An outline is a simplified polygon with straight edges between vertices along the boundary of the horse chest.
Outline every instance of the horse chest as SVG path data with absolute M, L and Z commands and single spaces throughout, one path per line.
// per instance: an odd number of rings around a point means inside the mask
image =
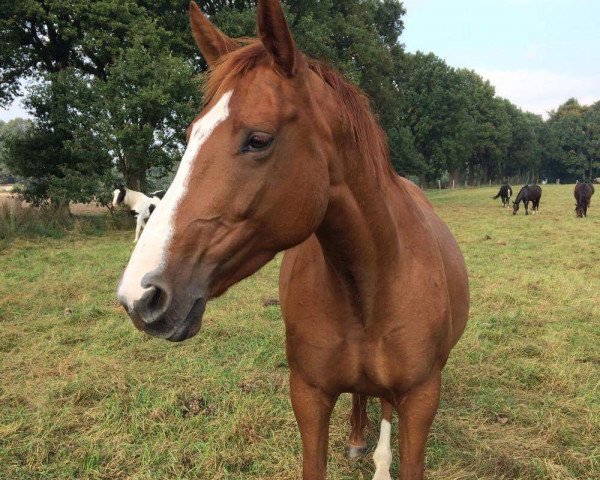
M 413 353 L 413 348 L 397 338 L 387 338 L 383 336 L 370 337 L 365 335 L 361 338 L 355 334 L 344 336 L 317 337 L 307 334 L 288 335 L 286 345 L 290 369 L 314 384 L 319 385 L 325 389 L 331 389 L 341 392 L 366 392 L 372 395 L 383 395 L 387 392 L 395 392 L 407 390 L 421 377 L 426 374 L 432 362 L 431 358 L 415 360 L 419 357 Z

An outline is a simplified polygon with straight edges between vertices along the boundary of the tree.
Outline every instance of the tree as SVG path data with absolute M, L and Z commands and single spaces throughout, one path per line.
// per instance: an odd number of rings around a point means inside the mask
M 127 185 L 140 191 L 148 188 L 146 174 L 152 167 L 165 175 L 181 156 L 184 132 L 190 121 L 197 112 L 200 99 L 197 86 L 193 81 L 193 65 L 162 50 L 158 44 L 153 50 L 137 44 L 123 52 L 109 69 L 106 81 L 95 81 L 82 85 L 88 95 L 78 97 L 75 117 L 77 124 L 73 139 L 68 146 L 82 156 L 109 158 L 111 162 L 123 176 Z
M 7 102 L 13 97 L 22 78 L 33 77 L 39 82 L 29 95 L 29 103 L 36 118 L 35 126 L 27 139 L 12 144 L 13 165 L 30 178 L 27 188 L 30 200 L 40 201 L 46 195 L 66 196 L 71 199 L 91 199 L 92 185 L 101 185 L 91 178 L 108 179 L 114 165 L 131 187 L 145 188 L 149 171 L 166 173 L 178 157 L 186 124 L 192 120 L 199 102 L 192 80 L 192 73 L 204 70 L 206 66 L 197 53 L 188 29 L 187 1 L 99 0 L 92 2 L 81 0 L 18 0 L 7 5 L 0 13 L 0 74 L 2 81 L 1 101 Z M 401 49 L 396 42 L 403 27 L 401 18 L 405 11 L 397 0 L 291 1 L 285 3 L 298 45 L 308 54 L 335 64 L 370 94 L 385 126 L 395 127 L 397 88 L 389 74 Z M 208 0 L 199 4 L 224 31 L 234 37 L 254 35 L 256 1 Z
M 588 168 L 588 179 L 592 180 L 599 176 L 600 168 L 600 100 L 589 107 L 584 114 L 584 129 L 586 137 L 584 149 L 585 148 L 588 164 L 585 168 Z
M 587 107 L 581 106 L 576 99 L 572 98 L 551 112 L 548 122 L 548 130 L 551 140 L 546 147 L 546 152 L 549 162 L 559 166 L 563 173 L 573 178 L 584 179 L 589 165 L 587 148 L 586 119 L 585 114 Z
M 510 138 L 510 142 L 508 146 L 506 159 L 501 165 L 501 172 L 503 177 L 508 177 L 527 172 L 527 177 L 531 180 L 536 179 L 540 173 L 542 158 L 542 148 L 541 144 L 544 126 L 544 123 L 540 116 L 527 112 L 523 112 L 505 99 L 505 106 L 509 118 Z
M 6 143 L 11 141 L 14 138 L 23 138 L 31 127 L 31 121 L 21 118 L 17 118 L 6 122 L 0 120 L 0 183 L 14 183 L 18 178 L 7 168 L 7 148 Z
M 73 169 L 83 161 L 69 149 L 64 147 L 64 143 L 72 138 L 75 127 L 73 123 L 71 100 L 78 87 L 78 80 L 70 69 L 50 75 L 49 81 L 35 87 L 26 102 L 31 111 L 35 113 L 36 120 L 23 136 L 8 138 L 6 142 L 6 163 L 12 171 L 26 179 L 24 188 L 21 192 L 26 200 L 39 205 L 48 199 L 51 180 L 62 177 L 64 169 Z M 54 197 L 54 203 L 58 203 L 59 199 Z M 96 173 L 100 167 L 96 165 L 95 169 Z
M 4 78 L 20 78 L 24 75 L 34 76 L 38 82 L 30 90 L 27 102 L 35 118 L 35 124 L 28 136 L 9 143 L 11 168 L 28 178 L 24 194 L 28 200 L 39 203 L 48 198 L 77 201 L 91 201 L 107 189 L 112 190 L 111 182 L 118 169 L 131 187 L 146 188 L 146 171 L 152 167 L 164 172 L 177 161 L 186 125 L 193 117 L 200 100 L 193 77 L 193 57 L 186 59 L 174 55 L 172 51 L 192 51 L 182 45 L 182 32 L 168 32 L 153 15 L 168 25 L 167 15 L 159 16 L 160 8 L 172 12 L 175 3 L 183 13 L 187 7 L 183 2 L 148 2 L 154 10 L 145 10 L 144 2 L 103 0 L 94 2 L 78 1 L 28 0 L 11 4 L 0 16 L 0 38 L 7 41 L 0 49 L 0 57 L 13 56 L 19 59 L 0 70 Z M 2 98 L 10 98 L 13 87 L 7 87 Z

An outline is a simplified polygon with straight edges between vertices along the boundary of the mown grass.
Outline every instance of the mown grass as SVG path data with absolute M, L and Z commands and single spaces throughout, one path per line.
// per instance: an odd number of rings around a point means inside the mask
M 279 258 L 208 306 L 202 333 L 184 344 L 172 344 L 137 333 L 115 300 L 115 285 L 132 249 L 132 232 L 108 231 L 99 237 L 71 233 L 60 239 L 17 240 L 0 253 L 0 418 L 0 479 L 300 479 L 300 440 L 289 402 L 282 319 L 277 306 L 263 307 L 263 299 L 276 297 Z M 427 445 L 428 479 L 595 479 L 600 471 L 600 269 L 600 208 L 593 202 L 588 219 L 575 219 L 572 186 L 545 186 L 539 216 L 513 215 L 490 199 L 494 189 L 429 192 L 433 203 L 458 238 L 466 258 L 471 278 L 472 308 L 469 326 L 445 369 L 442 402 Z M 337 405 L 331 426 L 329 479 L 371 479 L 373 470 L 370 458 L 349 465 L 344 456 L 348 424 L 349 399 L 345 395 Z M 373 423 L 378 424 L 378 409 L 375 401 L 369 408 Z M 369 434 L 372 445 L 377 432 Z

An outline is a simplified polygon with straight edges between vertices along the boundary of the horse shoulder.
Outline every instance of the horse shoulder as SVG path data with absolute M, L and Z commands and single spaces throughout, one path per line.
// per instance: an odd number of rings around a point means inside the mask
M 406 190 L 419 206 L 426 206 L 428 210 L 432 210 L 433 212 L 433 207 L 430 201 L 425 194 L 422 189 L 415 184 L 411 181 L 401 176 L 397 176 L 397 180 L 400 187 Z
M 430 238 L 430 242 L 439 253 L 441 264 L 435 265 L 435 256 L 425 252 L 431 275 L 436 268 L 441 270 L 444 282 L 437 287 L 446 289 L 449 303 L 451 318 L 451 344 L 455 344 L 466 325 L 468 315 L 469 301 L 468 275 L 463 255 L 455 238 L 447 225 L 435 212 L 431 203 L 422 190 L 413 183 L 405 179 L 401 179 L 401 185 L 404 186 L 422 212 L 424 223 L 424 227 Z

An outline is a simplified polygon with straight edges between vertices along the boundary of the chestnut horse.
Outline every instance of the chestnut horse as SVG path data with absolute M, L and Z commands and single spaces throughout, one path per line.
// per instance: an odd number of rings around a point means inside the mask
M 578 183 L 575 187 L 574 192 L 574 196 L 576 200 L 576 206 L 575 210 L 577 218 L 587 217 L 587 210 L 591 203 L 591 198 L 595 191 L 594 186 L 590 183 Z
M 190 8 L 192 30 L 198 47 L 212 69 L 205 90 L 205 107 L 187 130 L 188 145 L 172 185 L 150 219 L 119 283 L 118 296 L 138 329 L 174 342 L 190 338 L 199 331 L 206 302 L 265 265 L 278 252 L 286 250 L 280 271 L 280 299 L 285 325 L 292 405 L 303 440 L 303 479 L 321 480 L 326 478 L 329 419 L 339 394 L 353 393 L 349 455 L 364 454 L 367 395 L 381 398 L 383 410 L 379 442 L 374 454 L 376 479 L 391 479 L 390 421 L 394 408 L 399 414 L 399 437 L 402 480 L 423 478 L 425 442 L 439 403 L 441 371 L 466 325 L 469 305 L 468 280 L 464 261 L 455 239 L 417 186 L 396 175 L 390 165 L 385 135 L 375 120 L 365 96 L 333 70 L 298 52 L 278 0 L 259 0 L 257 10 L 259 39 L 237 43 L 212 25 L 193 2 Z

